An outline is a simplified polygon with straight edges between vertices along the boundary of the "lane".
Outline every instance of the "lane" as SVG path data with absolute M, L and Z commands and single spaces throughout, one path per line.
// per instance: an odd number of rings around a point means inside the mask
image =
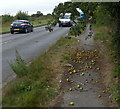
M 4 44 L 4 43 L 14 39 L 24 37 L 29 35 L 30 34 L 34 34 L 34 32 L 35 32 L 39 32 L 44 30 L 45 26 L 41 26 L 41 27 L 34 28 L 34 31 L 33 33 L 26 33 L 28 34 L 23 33 L 19 33 L 11 34 L 12 33 L 4 34 L 2 36 L 2 41 L 1 39 L 0 43 Z
M 15 75 L 9 66 L 9 62 L 13 62 L 13 61 L 15 58 L 15 50 L 17 49 L 19 52 L 22 58 L 27 62 L 31 61 L 33 59 L 37 56 L 41 55 L 44 52 L 52 45 L 62 36 L 66 34 L 68 34 L 67 33 L 69 29 L 68 27 L 60 28 L 58 26 L 54 28 L 54 31 L 52 32 L 45 31 L 44 26 L 42 27 L 35 28 L 33 33 L 21 34 L 16 34 L 10 35 L 12 34 L 6 34 L 2 36 L 3 40 L 2 45 L 2 79 L 3 83 L 4 83 L 9 80 L 13 78 Z M 5 42 L 7 43 L 4 43 Z

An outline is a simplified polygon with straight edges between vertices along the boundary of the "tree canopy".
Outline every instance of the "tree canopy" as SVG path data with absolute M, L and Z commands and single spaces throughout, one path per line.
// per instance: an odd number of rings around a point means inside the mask
M 28 16 L 27 12 L 25 12 L 19 11 L 16 15 L 15 17 L 19 20 L 22 20 L 20 19 L 24 20 L 28 20 Z

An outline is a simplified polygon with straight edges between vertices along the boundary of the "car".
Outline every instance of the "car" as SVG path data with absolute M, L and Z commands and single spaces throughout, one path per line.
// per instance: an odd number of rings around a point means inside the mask
M 10 30 L 11 34 L 14 34 L 14 32 L 25 32 L 23 33 L 33 32 L 33 25 L 27 20 L 17 20 L 13 22 L 12 23 L 10 26 Z
M 59 27 L 65 26 L 69 26 L 69 27 L 73 25 L 73 23 L 71 19 L 71 13 L 65 13 L 65 15 L 59 18 Z

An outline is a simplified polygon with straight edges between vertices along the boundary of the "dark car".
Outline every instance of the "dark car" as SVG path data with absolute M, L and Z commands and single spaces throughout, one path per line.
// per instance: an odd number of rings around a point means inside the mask
M 29 21 L 25 20 L 18 20 L 14 21 L 11 25 L 10 28 L 11 35 L 12 34 L 15 32 L 23 32 L 28 33 L 29 32 L 33 32 L 33 26 Z

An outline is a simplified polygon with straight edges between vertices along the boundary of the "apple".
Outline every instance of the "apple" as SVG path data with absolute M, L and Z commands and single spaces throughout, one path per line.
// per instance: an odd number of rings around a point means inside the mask
M 81 88 L 80 86 L 80 90 L 83 90 L 82 86 Z
M 78 83 L 77 87 L 80 88 L 80 85 Z
M 89 68 L 92 69 L 91 65 Z
M 96 70 L 100 70 L 100 68 L 96 68 Z
M 81 76 L 86 75 L 83 73 L 81 74 L 79 75 Z
M 74 74 L 76 71 L 77 70 L 73 70 Z
M 67 81 L 69 81 L 68 77 L 66 80 Z
M 94 62 L 94 60 L 91 60 L 91 62 Z
M 72 91 L 72 88 L 69 88 L 69 91 Z
M 97 83 L 98 83 L 97 79 L 96 82 Z
M 69 72 L 71 76 L 72 73 L 73 72 Z
M 70 102 L 70 105 L 74 105 L 74 102 Z
M 104 93 L 105 93 L 105 90 L 101 91 Z

